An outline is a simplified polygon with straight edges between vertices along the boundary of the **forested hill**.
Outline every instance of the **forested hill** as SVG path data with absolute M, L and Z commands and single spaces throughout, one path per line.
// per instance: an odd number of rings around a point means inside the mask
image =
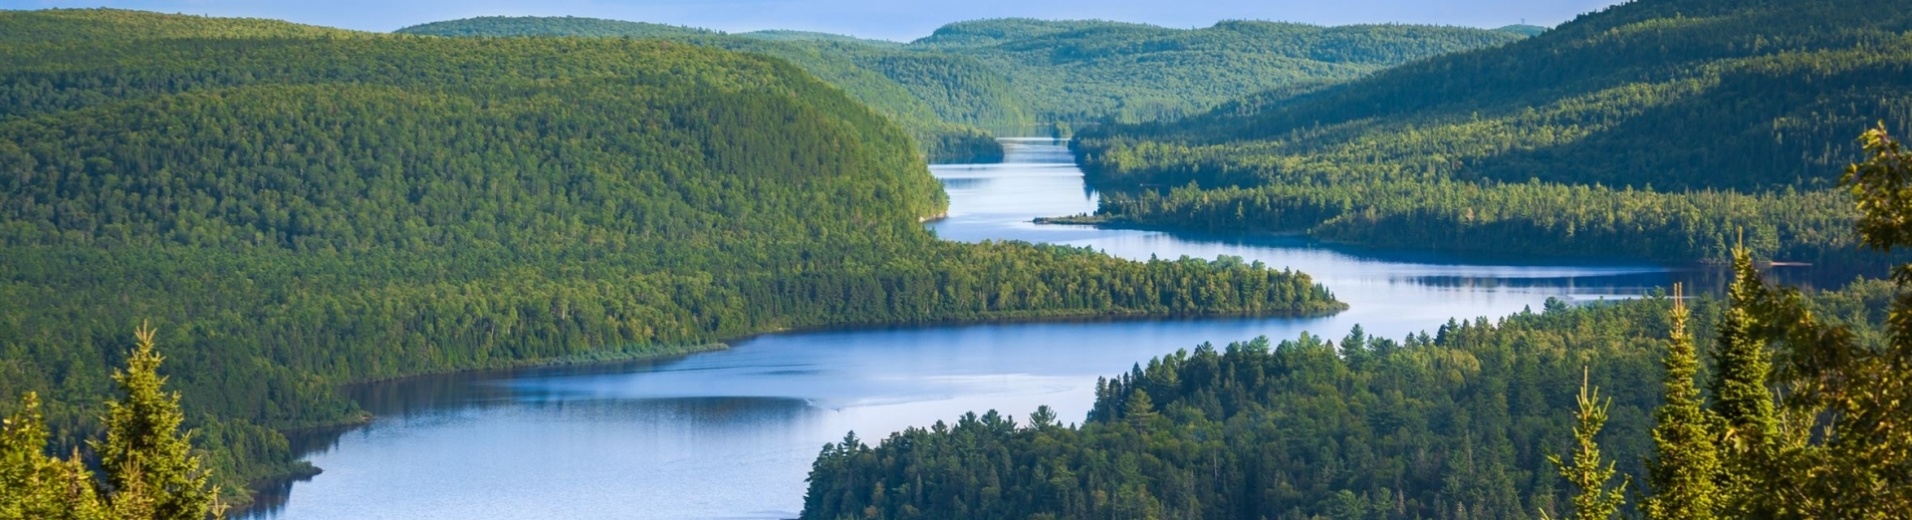
M 1655 410 L 1662 402 L 1663 359 L 1669 342 L 1668 298 L 1582 306 L 1552 302 L 1544 309 L 1495 320 L 1451 321 L 1437 330 L 1396 339 L 1368 336 L 1358 329 L 1336 340 L 1307 335 L 1275 344 L 1263 339 L 1220 346 L 1205 345 L 1149 361 L 1097 384 L 1095 404 L 1080 427 L 1043 409 L 1020 421 L 992 411 L 874 439 L 850 438 L 824 447 L 813 468 L 802 518 L 1156 518 L 1398 520 L 1516 520 L 1574 517 L 1573 492 L 1547 457 L 1573 460 L 1576 390 L 1585 380 L 1610 399 L 1609 417 L 1598 438 L 1604 457 L 1637 486 L 1628 488 L 1629 507 L 1648 488 L 1646 464 L 1655 453 Z M 1814 297 L 1814 312 L 1877 334 L 1895 287 L 1873 282 Z M 1703 324 L 1695 344 L 1710 347 L 1721 305 L 1708 301 L 1697 306 L 1691 323 Z
M 1210 113 L 1174 122 L 1113 127 L 1092 132 L 1079 144 L 1100 187 L 1198 185 L 1206 190 L 1178 196 L 1111 200 L 1105 218 L 1220 229 L 1306 229 L 1330 239 L 1383 245 L 1434 242 L 1459 249 L 1509 247 L 1570 254 L 1604 251 L 1664 260 L 1723 258 L 1728 235 L 1744 227 L 1762 256 L 1813 261 L 1825 251 L 1852 251 L 1841 242 L 1849 218 L 1831 214 L 1825 191 L 1858 150 L 1852 136 L 1878 121 L 1912 122 L 1912 12 L 1854 0 L 1640 0 L 1588 15 L 1515 44 L 1432 58 L 1340 85 L 1271 91 L 1223 105 Z M 1478 240 L 1513 233 L 1522 240 Z
M 994 411 L 894 433 L 873 446 L 853 435 L 824 446 L 813 466 L 802 518 L 1129 518 L 1439 520 L 1776 518 L 1906 518 L 1912 507 L 1912 439 L 1903 426 L 1912 418 L 1912 334 L 1897 325 L 1912 308 L 1907 281 L 1857 281 L 1837 291 L 1804 292 L 1770 283 L 1744 248 L 1734 248 L 1731 286 L 1720 299 L 1683 297 L 1681 289 L 1640 299 L 1572 305 L 1558 300 L 1501 319 L 1451 320 L 1434 334 L 1412 334 L 1400 340 L 1367 336 L 1358 326 L 1337 342 L 1309 335 L 1274 346 L 1264 338 L 1218 349 L 1208 345 L 1158 358 L 1096 385 L 1094 404 L 1082 425 L 1062 425 L 1053 410 L 1038 407 L 1023 425 Z M 1912 188 L 1912 155 L 1885 131 L 1869 131 L 1846 185 L 1860 202 L 1835 204 L 1855 212 L 1867 247 L 1903 247 L 1912 240 L 1911 208 L 1886 202 Z
M 1035 124 L 1000 78 L 986 74 L 954 75 L 972 70 L 932 64 L 930 68 L 942 75 L 920 75 L 910 63 L 882 66 L 893 58 L 881 49 L 898 45 L 843 37 L 831 39 L 814 33 L 767 32 L 729 35 L 707 30 L 637 22 L 571 17 L 481 17 L 424 24 L 398 30 L 400 34 L 457 37 L 524 37 L 659 38 L 775 57 L 793 63 L 892 119 L 912 135 L 930 160 L 940 162 L 990 162 L 1002 159 L 1003 150 L 991 134 L 973 125 L 1027 126 Z
M 961 128 L 984 128 L 999 133 L 1049 132 L 1100 120 L 1141 121 L 1192 113 L 1232 98 L 1275 87 L 1347 80 L 1387 67 L 1439 54 L 1501 44 L 1522 38 L 1516 33 L 1463 28 L 1391 25 L 1332 27 L 1256 22 L 1225 22 L 1209 28 L 1189 30 L 1104 21 L 982 20 L 952 24 L 908 45 L 819 34 L 772 31 L 725 35 L 646 23 L 570 18 L 486 17 L 432 23 L 401 29 L 400 33 L 451 36 L 619 36 L 669 39 L 775 56 L 791 61 L 894 118 L 914 132 L 939 159 L 960 159 L 975 150 L 960 139 Z
M 257 20 L 204 18 L 111 10 L 0 11 L 0 259 L 0 397 L 38 390 L 65 449 L 96 425 L 111 368 L 122 363 L 134 324 L 150 319 L 167 349 L 166 371 L 222 480 L 230 485 L 301 470 L 279 429 L 339 424 L 360 415 L 334 388 L 344 382 L 524 363 L 656 356 L 706 347 L 728 338 L 796 328 L 1070 316 L 1328 313 L 1343 307 L 1307 276 L 1232 259 L 1129 262 L 1086 250 L 1015 243 L 956 244 L 938 241 L 918 223 L 945 210 L 946 199 L 906 134 L 882 116 L 782 60 L 664 41 L 621 39 L 458 39 L 344 32 Z
M 826 446 L 814 465 L 802 518 L 1139 518 L 1403 520 L 1414 519 L 1526 520 L 1543 512 L 1569 519 L 1565 492 L 1546 460 L 1570 444 L 1574 395 L 1584 367 L 1592 366 L 1592 381 L 1615 399 L 1604 449 L 1631 474 L 1651 449 L 1651 412 L 1658 404 L 1659 357 L 1664 350 L 1666 300 L 1593 307 L 1557 306 L 1496 321 L 1451 322 L 1437 331 L 1396 339 L 1365 336 L 1359 329 L 1333 341 L 1310 335 L 1273 344 L 1264 339 L 1221 346 L 1206 345 L 1146 362 L 1097 385 L 1095 403 L 1085 424 L 1040 411 L 1022 421 L 990 412 L 865 441 L 852 439 Z
M 1127 122 L 1147 121 L 1195 113 L 1235 97 L 1272 88 L 1348 80 L 1392 66 L 1447 53 L 1496 46 L 1521 39 L 1519 34 L 1468 28 L 1406 25 L 1359 25 L 1334 27 L 1255 21 L 1225 21 L 1203 29 L 1177 29 L 1117 22 L 1002 19 L 948 24 L 910 47 L 974 57 L 1000 71 L 1029 103 L 1039 120 L 1077 124 L 1108 119 Z

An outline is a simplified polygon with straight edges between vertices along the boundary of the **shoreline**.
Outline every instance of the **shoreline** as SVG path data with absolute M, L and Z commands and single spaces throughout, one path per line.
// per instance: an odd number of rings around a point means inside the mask
M 501 375 L 523 370 L 571 366 L 606 365 L 621 363 L 661 360 L 729 350 L 736 344 L 771 335 L 841 332 L 976 325 L 1006 325 L 1040 323 L 1081 323 L 1262 317 L 1276 319 L 1324 317 L 1348 310 L 1348 303 L 1337 300 L 1327 309 L 1265 313 L 1250 312 L 1200 313 L 1152 312 L 1068 312 L 1055 314 L 1017 313 L 985 317 L 873 323 L 857 323 L 777 328 L 708 343 L 675 347 L 662 351 L 585 355 L 546 359 L 522 360 L 489 366 L 432 371 L 396 376 L 357 380 L 336 385 L 342 391 L 349 387 L 403 382 L 435 377 Z M 275 489 L 303 481 L 324 473 L 324 469 L 310 464 L 307 452 L 291 461 L 304 466 L 292 472 L 264 477 L 246 484 L 252 499 L 229 504 L 235 513 L 247 513 L 251 507 L 263 505 L 255 498 L 271 494 Z M 299 434 L 318 434 L 329 430 L 342 434 L 375 422 L 380 416 L 363 411 L 359 416 L 344 421 L 274 430 L 288 437 Z
M 1450 255 L 1460 260 L 1499 260 L 1510 258 L 1531 262 L 1558 262 L 1579 264 L 1591 261 L 1613 261 L 1616 257 L 1561 254 L 1554 255 L 1455 248 L 1415 248 L 1339 240 L 1317 237 L 1304 230 L 1288 231 L 1214 231 L 1162 224 L 1149 224 L 1091 214 L 1034 218 L 1029 222 L 1041 225 L 1090 227 L 1095 229 L 1149 231 L 1186 234 L 1217 238 L 1302 238 L 1324 245 L 1358 249 L 1372 254 L 1405 253 Z M 1715 269 L 1730 266 L 1729 262 L 1714 259 L 1686 260 L 1671 260 L 1642 257 L 1619 257 L 1625 262 L 1653 265 L 1676 269 Z M 1756 262 L 1759 267 L 1810 268 L 1816 266 L 1812 262 L 1769 260 Z

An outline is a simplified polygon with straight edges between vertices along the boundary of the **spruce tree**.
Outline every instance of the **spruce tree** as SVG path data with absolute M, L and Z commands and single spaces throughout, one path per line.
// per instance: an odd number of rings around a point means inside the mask
M 1689 312 L 1682 299 L 1681 285 L 1674 286 L 1670 341 L 1665 359 L 1664 402 L 1655 414 L 1656 424 L 1652 432 L 1656 455 L 1648 464 L 1648 477 L 1652 494 L 1643 503 L 1644 514 L 1651 520 L 1698 520 L 1718 518 L 1720 502 L 1715 481 L 1720 475 L 1719 455 L 1715 442 L 1717 417 L 1703 408 L 1702 397 L 1694 382 L 1698 367 L 1696 348 L 1687 327 Z
M 1572 501 L 1574 505 L 1573 520 L 1607 520 L 1613 517 L 1624 503 L 1625 478 L 1619 486 L 1608 486 L 1616 472 L 1613 461 L 1604 461 L 1596 438 L 1607 420 L 1611 399 L 1601 400 L 1597 390 L 1591 388 L 1587 374 L 1583 371 L 1583 383 L 1577 399 L 1578 409 L 1575 428 L 1576 450 L 1570 464 L 1564 462 L 1557 456 L 1549 456 L 1550 461 L 1558 467 L 1559 475 L 1579 490 Z M 1541 511 L 1541 517 L 1548 518 L 1547 512 Z
M 22 397 L 19 410 L 0 425 L 0 520 L 104 520 L 107 516 L 96 491 L 92 474 L 75 453 L 72 459 L 64 461 L 45 456 L 43 452 L 49 437 L 39 399 L 35 393 L 29 392 Z
M 1733 251 L 1735 278 L 1728 290 L 1728 306 L 1719 317 L 1714 357 L 1715 376 L 1710 385 L 1714 400 L 1714 410 L 1723 423 L 1719 443 L 1723 471 L 1718 486 L 1725 500 L 1721 505 L 1729 516 L 1741 518 L 1771 518 L 1776 514 L 1770 502 L 1775 496 L 1770 472 L 1777 424 L 1773 396 L 1767 385 L 1771 363 L 1765 339 L 1768 332 L 1760 318 L 1766 314 L 1764 306 L 1768 292 L 1747 248 L 1737 244 Z
M 143 325 L 136 332 L 137 345 L 125 369 L 113 375 L 123 394 L 123 400 L 108 403 L 105 440 L 92 444 L 100 456 L 109 492 L 109 501 L 117 513 L 159 520 L 201 520 L 222 515 L 224 509 L 218 502 L 216 489 L 209 485 L 207 472 L 201 469 L 200 459 L 191 452 L 190 433 L 179 431 L 184 415 L 180 408 L 178 394 L 164 392 L 165 378 L 157 373 L 163 359 L 155 350 L 153 329 Z

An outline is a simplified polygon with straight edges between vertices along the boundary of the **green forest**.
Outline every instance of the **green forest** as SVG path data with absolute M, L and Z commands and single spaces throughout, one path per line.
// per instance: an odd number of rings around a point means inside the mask
M 1084 425 L 1064 425 L 1044 406 L 1021 423 L 994 411 L 893 434 L 871 446 L 853 434 L 823 447 L 810 478 L 803 518 L 992 518 L 1491 519 L 1644 517 L 1655 520 L 1729 518 L 1906 518 L 1912 507 L 1912 330 L 1912 263 L 1897 267 L 1893 282 L 1862 281 L 1836 291 L 1806 294 L 1765 283 L 1747 248 L 1734 247 L 1734 281 L 1723 298 L 1698 299 L 1690 309 L 1678 290 L 1643 300 L 1575 306 L 1558 301 L 1498 320 L 1451 321 L 1437 330 L 1396 340 L 1366 336 L 1358 327 L 1337 342 L 1309 335 L 1272 345 L 1266 338 L 1169 354 L 1097 383 L 1095 404 Z M 1864 138 L 1868 159 L 1843 177 L 1857 202 L 1858 238 L 1864 247 L 1887 250 L 1912 246 L 1911 155 L 1878 129 Z
M 1332 315 L 1348 307 L 1306 273 L 1236 257 L 1123 260 L 1084 246 L 940 240 L 924 223 L 950 215 L 950 201 L 928 163 L 1000 161 L 1003 135 L 1069 135 L 1099 211 L 1038 222 L 1311 237 L 1319 242 L 1464 256 L 1579 257 L 1703 266 L 1731 280 L 1718 295 L 1676 287 L 1628 300 L 1547 303 L 1506 317 L 1457 318 L 1399 339 L 1353 331 L 1193 345 L 1097 381 L 1087 417 L 1062 418 L 1046 406 L 1021 419 L 991 410 L 865 440 L 853 432 L 817 453 L 802 501 L 802 519 L 1163 518 L 1399 520 L 1912 518 L 1912 157 L 1897 139 L 1912 119 L 1912 11 L 1858 0 L 1633 0 L 1551 27 L 1336 26 L 1232 20 L 1193 30 L 1100 20 L 992 19 L 953 23 L 910 43 L 783 29 L 741 33 L 580 17 L 481 17 L 372 33 L 260 20 L 103 9 L 0 11 L 0 418 L 0 519 L 215 519 L 259 488 L 320 472 L 296 453 L 286 433 L 360 425 L 373 419 L 342 390 L 349 384 L 473 370 L 688 356 L 758 334 L 837 328 L 1033 320 Z M 1842 287 L 1800 291 L 1759 268 L 1787 262 L 1858 280 Z
M 127 330 L 149 319 L 169 361 L 164 368 L 215 482 L 231 493 L 262 479 L 311 472 L 290 451 L 281 431 L 363 420 L 363 413 L 336 390 L 343 383 L 476 368 L 658 356 L 714 348 L 730 338 L 803 328 L 1090 316 L 1329 314 L 1345 307 L 1306 275 L 1231 258 L 1124 261 L 1086 249 L 1007 242 L 962 244 L 939 241 L 919 224 L 944 212 L 948 201 L 907 134 L 889 120 L 793 65 L 773 58 L 658 40 L 554 38 L 462 39 L 349 32 L 260 20 L 209 18 L 110 10 L 0 11 L 0 283 L 0 396 L 41 395 L 54 454 L 65 455 L 101 427 L 111 370 L 128 360 Z
M 1304 233 L 1329 241 L 1380 246 L 1423 246 L 1458 252 L 1568 255 L 1611 254 L 1664 262 L 1719 261 L 1742 231 L 1756 258 L 1865 268 L 1875 272 L 1896 259 L 1860 250 L 1847 232 L 1852 222 L 1830 175 L 1857 153 L 1851 129 L 1912 120 L 1912 48 L 1903 34 L 1912 29 L 1912 12 L 1850 0 L 1640 0 L 1592 13 L 1518 43 L 1425 59 L 1344 83 L 1313 88 L 1282 88 L 1228 102 L 1205 114 L 1173 121 L 1097 127 L 1078 135 L 1082 163 L 1104 197 L 1099 213 L 1059 221 L 1172 227 L 1218 231 Z
M 769 31 L 726 34 L 700 29 L 646 23 L 570 17 L 487 17 L 431 23 L 400 29 L 398 33 L 463 37 L 553 36 L 655 38 L 772 56 L 795 64 L 893 119 L 916 137 L 933 162 L 987 162 L 1001 159 L 1002 150 L 991 137 L 1070 133 L 1074 129 L 1102 121 L 1138 122 L 1192 114 L 1231 99 L 1272 88 L 1298 88 L 1349 80 L 1389 67 L 1445 53 L 1504 44 L 1525 37 L 1520 31 L 1403 25 L 1323 26 L 1231 20 L 1203 29 L 1173 29 L 1134 23 L 1016 19 L 977 20 L 946 25 L 929 36 L 906 44 L 816 33 Z

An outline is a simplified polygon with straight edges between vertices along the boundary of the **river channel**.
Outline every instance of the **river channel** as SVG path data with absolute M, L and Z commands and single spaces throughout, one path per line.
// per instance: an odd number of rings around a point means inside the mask
M 325 473 L 279 490 L 243 518 L 291 520 L 529 518 L 614 519 L 795 518 L 802 505 L 806 474 L 820 447 L 852 431 L 872 442 L 900 429 L 954 419 L 965 412 L 995 409 L 1021 418 L 1043 403 L 1054 407 L 1065 422 L 1081 422 L 1090 406 L 1096 377 L 1116 374 L 1155 356 L 1207 342 L 1293 338 L 1304 331 L 1337 339 L 1358 323 L 1371 333 L 1394 337 L 1437 328 L 1451 318 L 1495 317 L 1542 307 L 1550 297 L 1575 302 L 1634 297 L 1687 275 L 1664 267 L 1634 263 L 1488 261 L 1409 252 L 1381 252 L 1326 245 L 1295 237 L 1214 237 L 1153 231 L 1035 225 L 1032 218 L 1090 212 L 1097 203 L 1063 142 L 1015 138 L 1004 164 L 934 166 L 951 198 L 950 217 L 927 225 L 945 240 L 1010 239 L 1087 246 L 1128 258 L 1233 255 L 1308 272 L 1352 308 L 1332 317 L 989 324 L 777 334 L 741 341 L 726 350 L 659 361 L 433 377 L 356 387 L 351 393 L 378 419 L 364 426 L 307 443 L 308 458 Z

